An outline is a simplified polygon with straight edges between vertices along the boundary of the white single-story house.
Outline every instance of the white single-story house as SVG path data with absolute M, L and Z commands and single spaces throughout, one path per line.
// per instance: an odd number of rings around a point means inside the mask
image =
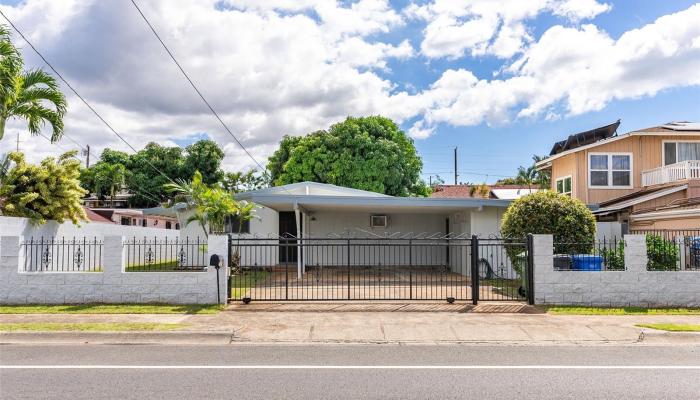
M 368 238 L 377 237 L 434 237 L 448 235 L 466 237 L 475 234 L 484 237 L 499 235 L 501 217 L 511 201 L 497 199 L 397 197 L 372 192 L 313 182 L 303 182 L 237 194 L 236 199 L 249 201 L 258 205 L 257 213 L 258 217 L 246 225 L 244 233 L 267 237 L 327 238 L 332 237 Z

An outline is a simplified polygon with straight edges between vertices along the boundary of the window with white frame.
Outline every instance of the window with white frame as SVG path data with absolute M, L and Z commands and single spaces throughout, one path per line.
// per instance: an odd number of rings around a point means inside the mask
M 632 188 L 632 155 L 629 153 L 591 153 L 589 156 L 589 187 L 598 188 Z
M 664 165 L 668 165 L 689 160 L 700 160 L 700 142 L 663 142 L 663 153 Z
M 570 196 L 572 195 L 572 179 L 571 175 L 566 177 L 558 178 L 556 181 L 556 189 L 557 193 L 564 194 Z

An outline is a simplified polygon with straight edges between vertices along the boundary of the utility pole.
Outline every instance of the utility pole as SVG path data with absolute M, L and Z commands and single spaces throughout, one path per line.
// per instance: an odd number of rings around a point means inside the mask
M 458 180 L 457 159 L 457 152 L 458 148 L 456 146 L 454 149 L 454 184 L 456 185 L 458 184 Z
M 429 178 L 429 186 L 432 187 L 432 175 L 430 175 Z
M 90 166 L 90 145 L 86 145 L 86 168 L 89 168 Z

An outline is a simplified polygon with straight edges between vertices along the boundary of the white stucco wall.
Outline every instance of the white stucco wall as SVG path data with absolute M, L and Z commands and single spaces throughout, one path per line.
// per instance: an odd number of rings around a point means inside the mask
M 79 225 L 75 225 L 70 222 L 65 222 L 60 224 L 55 221 L 49 221 L 42 225 L 33 224 L 31 220 L 24 218 L 0 216 L 0 236 L 22 236 L 26 238 L 54 237 L 77 238 L 92 238 L 96 237 L 100 239 L 106 236 L 145 237 L 154 238 L 154 237 L 174 239 L 181 234 L 178 230 L 171 230 L 156 228 L 146 228 L 138 226 L 128 226 L 113 224 L 93 222 L 86 222 Z
M 120 236 L 105 236 L 102 252 L 102 270 L 98 272 L 57 272 L 53 271 L 31 272 L 22 271 L 23 256 L 19 236 L 1 236 L 0 241 L 0 304 L 71 304 L 94 303 L 164 303 L 187 304 L 213 304 L 226 302 L 227 268 L 216 269 L 210 266 L 203 272 L 125 272 L 125 253 L 124 238 Z M 218 254 L 224 258 L 223 264 L 227 265 L 227 238 L 222 236 L 211 236 L 208 245 L 209 254 Z M 219 285 L 217 289 L 217 275 Z
M 552 235 L 534 235 L 534 285 L 535 300 L 536 304 L 560 304 L 569 305 L 667 307 L 671 306 L 684 307 L 700 307 L 700 271 L 647 271 L 646 243 L 644 235 L 625 235 L 625 271 L 558 271 L 554 269 L 553 260 Z

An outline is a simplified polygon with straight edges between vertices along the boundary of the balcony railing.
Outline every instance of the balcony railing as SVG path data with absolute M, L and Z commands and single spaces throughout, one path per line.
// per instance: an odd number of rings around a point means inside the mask
M 700 160 L 689 160 L 656 168 L 642 172 L 642 185 L 647 186 L 656 185 L 691 179 L 700 179 Z

